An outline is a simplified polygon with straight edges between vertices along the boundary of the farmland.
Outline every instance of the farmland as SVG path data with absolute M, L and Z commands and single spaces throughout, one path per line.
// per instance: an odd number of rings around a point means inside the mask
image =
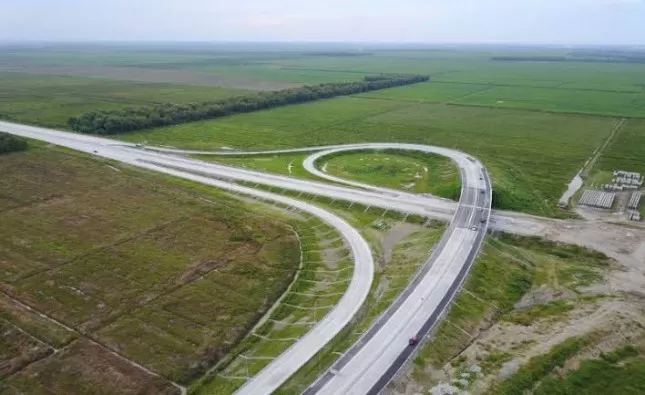
M 0 394 L 87 392 L 180 394 L 177 383 L 199 393 L 229 393 L 240 384 L 239 378 L 258 371 L 308 329 L 298 323 L 315 323 L 341 296 L 352 273 L 347 247 L 332 229 L 294 213 L 265 217 L 268 205 L 249 201 L 245 204 L 211 188 L 167 178 L 30 141 L 30 149 L 0 156 L 0 345 Z M 355 81 L 380 73 L 430 74 L 430 82 L 119 135 L 123 141 L 203 150 L 284 148 L 362 142 L 407 142 L 455 148 L 481 159 L 493 176 L 495 208 L 553 217 L 573 215 L 555 207 L 567 184 L 600 145 L 607 141 L 619 119 L 627 118 L 595 165 L 597 179 L 615 169 L 645 172 L 645 64 L 577 62 L 493 61 L 491 57 L 507 49 L 440 50 L 327 48 L 306 48 L 78 49 L 0 51 L 0 81 L 0 118 L 65 129 L 68 118 L 90 111 L 115 110 L 164 102 L 185 103 L 230 97 L 254 90 L 291 88 L 304 84 Z M 435 341 L 417 358 L 412 377 L 427 388 L 432 383 L 427 372 L 452 365 L 455 376 L 474 360 L 493 381 L 504 364 L 532 346 L 521 341 L 498 343 L 494 332 L 520 337 L 527 333 L 544 343 L 560 336 L 555 322 L 587 316 L 601 308 L 638 314 L 635 302 L 617 293 L 593 293 L 588 289 L 612 284 L 613 260 L 584 248 L 498 234 L 487 239 L 482 255 Z M 339 213 L 364 234 L 382 267 L 363 317 L 340 335 L 282 388 L 286 393 L 299 392 L 355 340 L 406 285 L 442 233 L 444 228 L 400 223 L 400 214 L 301 194 L 283 192 Z M 454 164 L 444 158 L 392 152 L 354 152 L 330 157 L 319 163 L 329 174 L 377 185 L 455 198 L 460 184 Z M 544 383 L 544 391 L 599 390 L 596 382 L 587 378 L 609 371 L 619 391 L 637 384 L 630 376 L 642 373 L 642 344 L 624 359 L 621 350 L 603 349 L 608 359 L 585 361 L 567 375 L 557 370 L 560 349 L 537 351 L 506 385 L 510 388 Z M 313 178 L 300 165 L 306 154 L 198 158 L 296 177 Z M 283 304 L 266 316 L 267 321 L 250 330 L 295 277 Z M 545 302 L 517 308 L 526 295 Z M 545 366 L 556 369 L 557 377 L 535 375 Z M 537 55 L 560 56 L 563 50 L 535 50 Z M 301 252 L 308 265 L 297 271 Z M 294 230 L 312 242 L 298 242 Z M 618 322 L 626 317 L 607 315 Z
M 355 96 L 231 117 L 209 122 L 199 122 L 122 136 L 126 140 L 136 142 L 147 140 L 149 144 L 216 150 L 224 146 L 245 149 L 280 148 L 332 144 L 366 142 L 397 142 L 420 143 L 456 148 L 473 154 L 482 160 L 492 173 L 495 186 L 495 203 L 498 208 L 509 209 L 544 215 L 556 215 L 555 206 L 566 185 L 597 147 L 610 135 L 613 118 L 469 107 L 366 98 Z
M 597 170 L 604 171 L 624 170 L 645 173 L 645 164 L 643 147 L 645 147 L 645 122 L 640 120 L 629 120 L 623 129 L 621 129 L 604 152 L 596 166 Z
M 538 109 L 542 111 L 594 114 L 621 117 L 642 117 L 645 113 L 645 93 L 623 92 L 612 92 L 592 90 L 574 90 L 563 88 L 519 87 L 495 87 L 477 92 L 471 95 L 454 100 L 452 104 L 465 105 L 477 105 L 503 108 Z
M 45 387 L 58 394 L 76 392 L 80 387 L 91 393 L 99 389 L 112 393 L 177 393 L 169 381 L 187 383 L 224 356 L 289 284 L 300 259 L 299 243 L 290 224 L 295 218 L 271 219 L 218 192 L 205 191 L 200 195 L 183 183 L 33 142 L 27 152 L 4 154 L 0 160 L 0 230 L 0 323 L 3 330 L 0 377 L 8 393 L 40 393 Z M 158 376 L 136 367 L 129 361 L 144 365 Z M 70 368 L 59 374 L 62 363 Z
M 165 84 L 137 83 L 111 80 L 43 75 L 32 75 L 20 73 L 0 72 L 0 119 L 4 119 L 65 129 L 69 117 L 90 111 L 118 109 L 130 106 L 141 106 L 170 100 L 180 103 L 214 99 L 241 94 L 241 90 L 210 87 L 188 86 Z

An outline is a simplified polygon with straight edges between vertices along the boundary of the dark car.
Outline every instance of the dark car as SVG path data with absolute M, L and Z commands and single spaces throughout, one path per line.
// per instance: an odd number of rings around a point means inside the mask
M 412 336 L 409 340 L 409 344 L 410 346 L 414 346 L 414 345 L 418 344 L 418 340 L 417 336 Z

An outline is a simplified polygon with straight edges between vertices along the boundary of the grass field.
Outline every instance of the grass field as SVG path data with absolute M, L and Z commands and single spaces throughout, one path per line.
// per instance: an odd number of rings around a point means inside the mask
M 382 186 L 394 189 L 401 189 L 417 193 L 429 193 L 442 197 L 453 199 L 458 199 L 461 187 L 458 168 L 447 158 L 435 155 L 415 155 L 401 151 L 392 151 L 381 153 L 371 153 L 359 152 L 336 156 L 321 164 L 327 173 L 346 179 L 359 181 L 372 185 Z
M 493 61 L 490 57 L 502 55 L 567 55 L 567 50 L 549 49 L 518 50 L 490 47 L 463 49 L 398 49 L 379 47 L 358 48 L 350 44 L 327 45 L 277 44 L 252 44 L 222 45 L 192 47 L 154 46 L 150 47 L 88 46 L 64 46 L 44 49 L 24 48 L 0 48 L 0 69 L 33 73 L 99 77 L 120 80 L 210 85 L 251 89 L 276 89 L 303 84 L 359 80 L 366 74 L 389 73 L 431 74 L 433 82 L 429 88 L 414 87 L 393 91 L 392 95 L 399 100 L 439 102 L 453 101 L 457 104 L 518 108 L 547 111 L 645 117 L 645 110 L 641 104 L 644 95 L 643 64 L 588 62 L 513 62 Z M 348 53 L 359 56 L 333 56 L 334 53 Z M 485 91 L 469 96 L 480 89 Z M 384 93 L 380 97 L 391 97 Z
M 637 172 L 645 174 L 645 121 L 637 120 L 629 120 L 627 124 L 621 129 L 604 152 L 596 165 L 596 170 L 611 172 L 615 170 L 621 170 Z
M 36 75 L 8 72 L 0 72 L 0 119 L 5 119 L 66 129 L 68 118 L 92 111 L 117 109 L 132 106 L 144 106 L 148 104 L 164 102 L 189 102 L 216 99 L 229 96 L 242 94 L 246 91 L 233 89 L 165 84 L 140 83 L 88 78 Z
M 139 142 L 145 140 L 149 143 L 191 148 L 216 150 L 226 146 L 243 149 L 250 148 L 280 148 L 314 145 L 366 142 L 384 142 L 395 141 L 430 144 L 460 149 L 479 157 L 493 174 L 496 207 L 544 215 L 555 215 L 557 201 L 569 182 L 593 152 L 610 135 L 613 119 L 608 118 L 457 106 L 371 99 L 358 96 L 229 117 L 215 121 L 199 122 L 122 136 L 127 141 Z
M 504 108 L 533 109 L 543 111 L 573 113 L 593 114 L 622 117 L 645 117 L 645 93 L 623 92 L 612 92 L 588 90 L 572 90 L 561 88 L 514 87 L 493 87 L 453 101 L 452 104 L 463 105 L 477 105 Z
M 0 322 L 4 332 L 0 376 L 10 375 L 3 383 L 8 389 L 35 394 L 52 382 L 51 376 L 64 364 L 72 366 L 65 375 L 58 377 L 51 393 L 69 393 L 77 379 L 95 391 L 99 388 L 119 393 L 164 392 L 169 380 L 186 383 L 225 355 L 289 284 L 300 259 L 300 248 L 294 232 L 286 222 L 270 219 L 218 192 L 199 193 L 180 182 L 33 142 L 32 147 L 24 153 L 6 154 L 0 158 L 0 273 Z M 127 360 L 136 361 L 161 375 L 162 379 L 135 368 Z M 200 200 L 201 195 L 217 203 Z

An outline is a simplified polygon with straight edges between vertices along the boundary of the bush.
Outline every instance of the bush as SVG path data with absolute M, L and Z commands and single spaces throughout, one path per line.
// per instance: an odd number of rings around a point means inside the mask
M 4 154 L 4 153 L 24 151 L 28 148 L 28 144 L 26 140 L 9 134 L 0 132 L 0 154 Z

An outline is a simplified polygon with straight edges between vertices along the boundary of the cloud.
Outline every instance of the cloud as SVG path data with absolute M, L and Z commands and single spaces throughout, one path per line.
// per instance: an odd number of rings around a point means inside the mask
M 435 0 L 329 0 L 323 1 L 281 0 L 240 0 L 224 2 L 219 0 L 56 0 L 0 0 L 0 40 L 77 40 L 236 41 L 273 40 L 302 41 L 402 41 L 447 42 L 503 42 L 583 44 L 605 43 L 628 44 L 645 42 L 645 0 Z

